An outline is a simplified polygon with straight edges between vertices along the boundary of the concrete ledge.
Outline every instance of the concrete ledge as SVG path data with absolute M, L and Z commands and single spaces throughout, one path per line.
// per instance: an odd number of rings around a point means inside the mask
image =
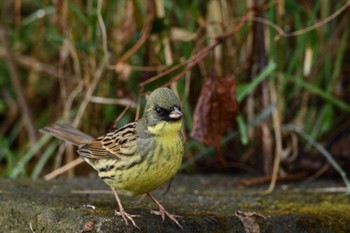
M 279 186 L 272 195 L 260 195 L 260 188 L 238 189 L 234 187 L 238 177 L 220 175 L 192 176 L 180 175 L 175 177 L 170 191 L 166 196 L 161 196 L 162 190 L 154 192 L 155 196 L 167 209 L 171 213 L 183 216 L 179 220 L 185 231 L 180 229 L 172 222 L 167 219 L 163 222 L 159 216 L 150 215 L 150 210 L 157 208 L 147 197 L 138 204 L 139 197 L 122 197 L 122 201 L 127 212 L 143 216 L 135 220 L 143 232 L 272 232 L 350 232 L 350 197 L 325 187 L 339 187 L 343 184 L 328 180 L 324 180 L 304 185 L 288 183 L 288 186 Z M 39 180 L 35 181 L 27 180 L 12 180 L 0 179 L 0 232 L 129 232 L 140 232 L 136 229 L 125 224 L 122 218 L 114 215 L 114 211 L 117 207 L 113 194 L 105 184 L 98 179 L 61 179 L 49 182 Z

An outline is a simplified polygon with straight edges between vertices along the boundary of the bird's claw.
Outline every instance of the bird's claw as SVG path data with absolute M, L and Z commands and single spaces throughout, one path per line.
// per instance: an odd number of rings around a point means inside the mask
M 161 216 L 163 222 L 165 219 L 165 217 L 167 217 L 175 223 L 176 223 L 177 226 L 183 230 L 183 229 L 182 225 L 178 222 L 176 218 L 182 217 L 180 216 L 171 214 L 166 211 L 164 207 L 161 206 L 159 209 L 159 211 L 153 210 L 151 210 L 151 214 L 157 215 Z
M 115 214 L 122 217 L 126 223 L 127 226 L 130 220 L 130 222 L 131 222 L 133 226 L 137 228 L 139 230 L 141 230 L 137 225 L 134 220 L 133 218 L 140 217 L 142 216 L 138 215 L 132 215 L 124 211 L 116 211 L 115 209 Z

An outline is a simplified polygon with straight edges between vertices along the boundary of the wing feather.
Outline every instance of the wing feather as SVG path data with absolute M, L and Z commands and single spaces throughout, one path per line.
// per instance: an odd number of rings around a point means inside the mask
M 93 159 L 111 159 L 109 158 L 120 159 L 124 156 L 128 156 L 134 154 L 136 147 L 136 122 L 132 122 L 117 130 L 109 133 L 94 140 L 90 143 L 83 146 L 79 148 L 78 153 L 83 157 Z

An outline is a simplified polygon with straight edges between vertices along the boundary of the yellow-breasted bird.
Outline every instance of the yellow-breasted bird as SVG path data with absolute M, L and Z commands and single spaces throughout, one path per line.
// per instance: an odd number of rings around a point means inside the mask
M 160 215 L 164 221 L 166 216 L 182 228 L 181 224 L 177 221 L 176 216 L 168 213 L 164 207 L 149 193 L 163 184 L 175 175 L 182 161 L 184 149 L 184 144 L 181 129 L 183 122 L 183 115 L 181 111 L 181 104 L 174 92 L 167 88 L 158 88 L 151 93 L 147 101 L 142 117 L 136 122 L 132 122 L 117 130 L 109 133 L 96 139 L 68 125 L 58 124 L 44 127 L 40 131 L 51 135 L 58 138 L 72 143 L 78 147 L 78 154 L 97 171 L 100 178 L 112 188 L 119 207 L 118 213 L 125 221 L 127 225 L 129 220 L 134 226 L 138 228 L 133 218 L 137 216 L 125 212 L 118 194 L 131 195 L 147 194 L 155 203 L 159 209 L 158 211 L 151 211 L 152 214 Z

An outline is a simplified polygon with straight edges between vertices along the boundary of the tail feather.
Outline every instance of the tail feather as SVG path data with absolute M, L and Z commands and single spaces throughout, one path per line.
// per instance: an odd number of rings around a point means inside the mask
M 39 130 L 41 133 L 45 133 L 53 136 L 62 140 L 64 140 L 78 146 L 84 145 L 90 143 L 90 142 L 95 139 L 91 136 L 82 132 L 75 128 L 69 125 L 63 124 L 56 124 L 51 126 L 47 126 Z

